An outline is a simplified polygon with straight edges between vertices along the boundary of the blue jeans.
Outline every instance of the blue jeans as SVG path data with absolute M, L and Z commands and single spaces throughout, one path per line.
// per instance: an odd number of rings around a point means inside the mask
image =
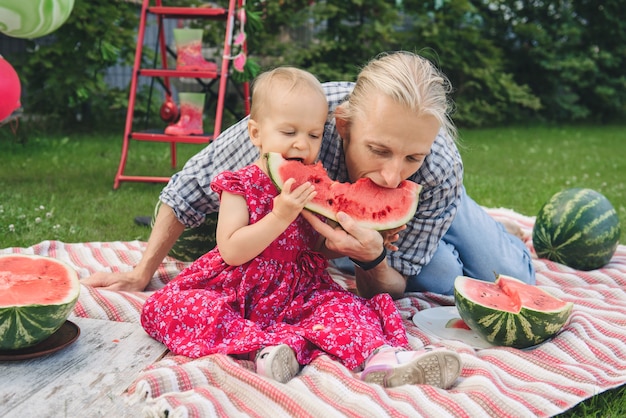
M 530 253 L 522 241 L 507 232 L 502 224 L 496 221 L 481 207 L 467 195 L 463 188 L 460 204 L 455 218 L 449 229 L 442 238 L 430 262 L 416 275 L 408 277 L 406 292 L 422 292 L 427 291 L 447 295 L 453 294 L 454 281 L 457 276 L 463 275 L 482 280 L 493 282 L 496 278 L 495 274 L 503 274 L 511 276 L 530 284 L 535 284 L 535 273 Z M 344 271 L 353 267 L 347 258 L 335 260 L 337 267 Z

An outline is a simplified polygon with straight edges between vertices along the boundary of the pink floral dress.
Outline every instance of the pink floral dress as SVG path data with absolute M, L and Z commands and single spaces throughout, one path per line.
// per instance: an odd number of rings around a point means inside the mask
M 214 353 L 233 354 L 251 353 L 263 347 L 285 343 L 295 350 L 299 364 L 306 365 L 319 355 L 327 354 L 351 369 L 357 369 L 373 350 L 383 344 L 406 348 L 408 343 L 401 317 L 389 294 L 381 294 L 369 299 L 359 297 L 344 289 L 334 281 L 326 270 L 327 262 L 320 254 L 311 250 L 319 236 L 304 218 L 300 216 L 273 243 L 254 259 L 240 266 L 230 266 L 223 261 L 217 247 L 197 260 L 163 288 L 155 292 L 146 302 L 141 315 L 141 323 L 150 336 L 162 342 L 174 353 L 196 358 Z M 216 176 L 211 187 L 217 192 L 225 191 L 244 196 L 249 208 L 250 223 L 256 223 L 272 210 L 273 198 L 279 193 L 270 178 L 254 164 L 236 172 L 226 172 Z

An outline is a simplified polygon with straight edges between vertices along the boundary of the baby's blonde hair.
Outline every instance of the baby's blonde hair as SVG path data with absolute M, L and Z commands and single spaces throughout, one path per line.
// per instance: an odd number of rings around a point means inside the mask
M 251 91 L 252 89 L 250 119 L 258 119 L 270 100 L 280 94 L 287 94 L 304 89 L 308 89 L 318 92 L 325 102 L 327 99 L 320 82 L 315 76 L 308 72 L 294 67 L 284 66 L 262 73 L 256 77 L 252 84 Z
M 449 115 L 452 107 L 452 103 L 448 96 L 452 89 L 448 78 L 442 73 L 428 60 L 414 53 L 401 51 L 390 53 L 384 53 L 373 59 L 362 69 L 357 78 L 356 84 L 347 101 L 341 104 L 343 118 L 350 122 L 355 114 L 363 115 L 365 106 L 371 98 L 381 94 L 388 96 L 397 103 L 405 106 L 415 112 L 416 116 L 429 115 L 435 117 L 451 139 L 456 141 L 457 131 Z

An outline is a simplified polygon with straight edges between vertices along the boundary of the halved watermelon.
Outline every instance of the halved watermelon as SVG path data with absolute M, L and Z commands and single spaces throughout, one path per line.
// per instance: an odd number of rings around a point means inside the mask
M 292 178 L 296 180 L 294 188 L 308 181 L 314 184 L 317 194 L 311 203 L 306 205 L 307 209 L 336 221 L 336 214 L 341 211 L 351 216 L 360 226 L 378 230 L 386 230 L 402 226 L 412 219 L 416 213 L 421 185 L 408 180 L 402 181 L 398 188 L 391 189 L 378 186 L 368 178 L 362 178 L 354 183 L 343 183 L 331 180 L 320 162 L 313 165 L 307 165 L 295 160 L 285 160 L 280 153 L 268 153 L 266 157 L 270 176 L 280 191 L 287 179 Z
M 32 346 L 48 338 L 63 325 L 77 302 L 80 290 L 78 275 L 71 267 L 56 259 L 33 255 L 9 254 L 0 256 L 0 350 L 13 350 Z
M 463 276 L 456 277 L 454 288 L 455 303 L 461 317 L 470 328 L 482 336 L 489 342 L 496 345 L 524 348 L 538 344 L 555 335 L 563 326 L 570 316 L 573 306 L 572 302 L 566 302 L 551 295 L 539 287 L 527 284 L 509 276 L 499 275 L 494 283 L 487 282 Z

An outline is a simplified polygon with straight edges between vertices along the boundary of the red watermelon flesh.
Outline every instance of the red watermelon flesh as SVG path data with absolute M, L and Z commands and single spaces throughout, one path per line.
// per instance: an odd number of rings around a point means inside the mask
M 489 306 L 499 310 L 514 313 L 518 313 L 522 307 L 542 311 L 552 311 L 564 309 L 567 303 L 549 294 L 540 288 L 535 286 L 529 285 L 518 280 L 504 275 L 499 275 L 495 283 L 478 280 L 471 281 L 473 285 L 464 287 L 464 296 L 474 301 L 479 301 L 486 306 Z
M 11 305 L 18 306 L 34 304 L 48 304 L 66 298 L 73 289 L 71 279 L 67 273 L 67 267 L 44 258 L 39 259 L 35 258 L 26 259 L 22 256 L 0 257 L 0 307 Z
M 470 330 L 472 329 L 460 318 L 452 318 L 446 323 L 445 328 L 461 329 Z
M 336 221 L 336 214 L 341 211 L 351 216 L 360 226 L 380 230 L 392 229 L 403 225 L 413 218 L 416 213 L 421 185 L 405 179 L 397 188 L 387 188 L 376 185 L 373 181 L 367 178 L 362 178 L 353 183 L 343 183 L 331 180 L 320 162 L 312 165 L 306 165 L 296 160 L 287 160 L 277 153 L 270 153 L 266 155 L 268 166 L 268 170 L 273 181 L 280 190 L 287 179 L 294 178 L 295 182 L 294 188 L 308 181 L 314 185 L 317 195 L 305 208 Z

